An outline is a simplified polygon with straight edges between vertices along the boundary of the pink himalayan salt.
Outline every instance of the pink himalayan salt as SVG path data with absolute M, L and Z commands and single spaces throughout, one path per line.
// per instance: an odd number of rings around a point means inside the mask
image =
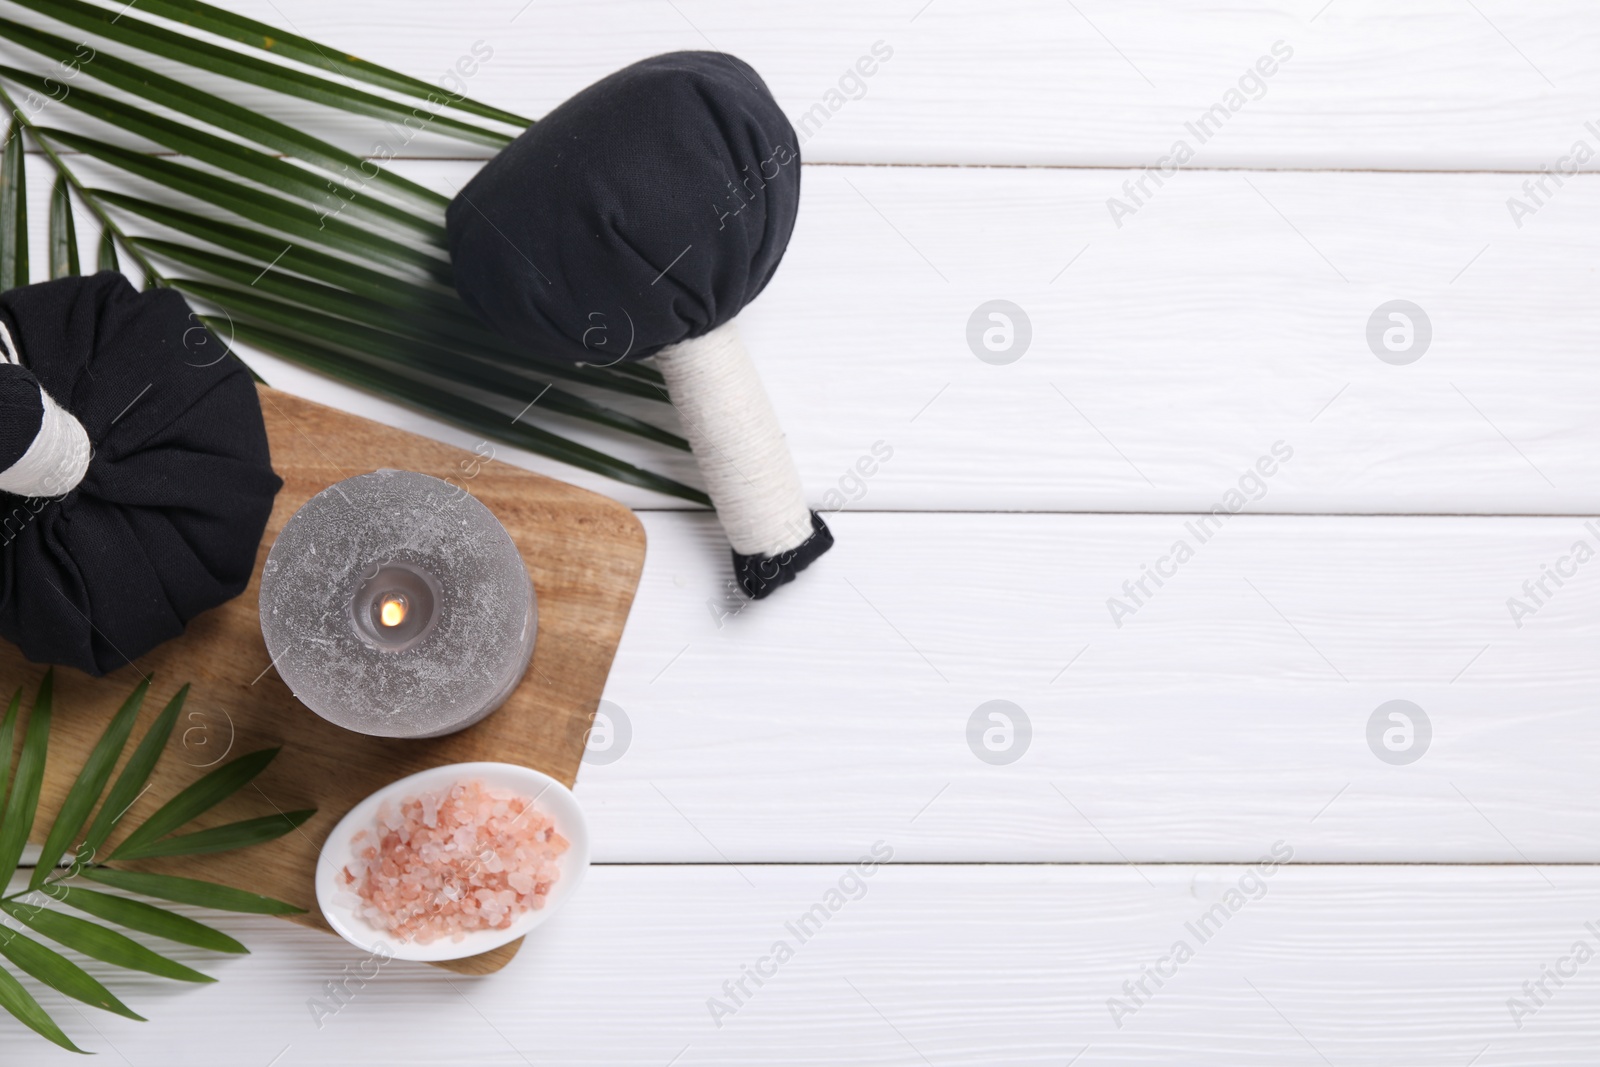
M 447 936 L 459 943 L 469 931 L 506 928 L 530 909 L 542 908 L 551 887 L 560 877 L 558 858 L 570 845 L 530 800 L 477 781 L 464 781 L 440 791 L 405 797 L 397 807 L 386 801 L 377 814 L 376 845 L 364 829 L 351 840 L 357 858 L 343 869 L 344 883 L 361 897 L 357 914 L 376 927 L 422 945 Z

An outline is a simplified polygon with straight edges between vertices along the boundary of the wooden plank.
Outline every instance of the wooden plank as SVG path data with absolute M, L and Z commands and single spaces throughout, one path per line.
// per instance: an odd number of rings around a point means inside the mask
M 805 206 L 782 270 L 741 319 L 814 504 L 835 500 L 868 509 L 1155 511 L 1207 510 L 1280 439 L 1295 450 L 1257 507 L 1284 512 L 1593 513 L 1600 509 L 1600 386 L 1589 354 L 1600 348 L 1600 322 L 1591 312 L 1589 261 L 1600 232 L 1600 181 L 1571 182 L 1519 231 L 1504 207 L 1522 180 L 1506 175 L 1184 173 L 1117 230 L 1103 208 L 1125 172 L 808 167 Z M 265 358 L 257 362 L 273 384 L 470 448 L 474 438 Z M 1014 301 L 1031 319 L 1032 345 L 1011 365 L 983 363 L 968 344 L 968 318 L 991 299 Z M 1433 328 L 1429 349 L 1409 366 L 1383 362 L 1368 345 L 1368 320 L 1394 298 L 1421 305 Z M 565 424 L 574 437 L 688 480 L 696 477 L 688 457 Z M 530 457 L 523 463 L 647 508 L 679 504 Z M 406 171 L 447 191 L 463 182 L 474 164 L 411 164 Z M 869 480 L 851 472 L 879 441 L 894 453 Z M 507 400 L 508 418 L 532 397 Z
M 727 593 L 727 550 L 711 520 L 667 512 L 643 516 L 652 546 L 638 600 L 605 693 L 632 726 L 622 758 L 585 767 L 578 794 L 592 818 L 597 859 L 613 862 L 839 861 L 862 841 L 891 836 L 902 859 L 921 861 L 1230 861 L 1251 859 L 1264 841 L 1290 836 L 1305 861 L 1595 862 L 1600 831 L 1590 762 L 1598 730 L 1591 649 L 1600 638 L 1600 563 L 1561 562 L 1578 540 L 1600 550 L 1595 526 L 1564 518 L 1340 518 L 1237 515 L 1200 544 L 1188 516 L 843 514 L 831 518 L 838 545 L 790 588 L 745 608 Z M 1014 701 L 1031 721 L 1031 741 L 1014 764 L 989 765 L 968 748 L 969 719 L 990 700 Z M 1390 700 L 1414 701 L 1431 722 L 1432 739 L 1416 763 L 1389 765 L 1368 746 L 1369 719 Z M 1162 562 L 1181 538 L 1194 550 L 1187 563 Z M 1106 601 L 1113 596 L 1136 609 L 1115 625 Z M 1542 571 L 1554 565 L 1576 573 L 1558 588 Z M 1516 624 L 1507 605 L 1512 596 L 1535 609 Z M 1149 593 L 1136 606 L 1122 584 L 1143 580 Z M 1143 574 L 1157 565 L 1176 574 L 1158 588 Z M 1538 606 L 1523 582 L 1545 582 Z
M 1572 182 L 1518 230 L 1504 207 L 1519 183 L 1509 175 L 1182 174 L 1118 230 L 1105 218 L 1104 197 L 1118 191 L 1123 172 L 808 168 L 806 206 L 782 272 L 742 319 L 815 503 L 832 492 L 870 509 L 1202 510 L 1280 439 L 1296 449 L 1263 506 L 1287 512 L 1600 512 L 1600 388 L 1585 354 L 1600 347 L 1600 327 L 1589 313 L 1587 261 L 1600 211 L 1600 182 Z M 262 356 L 256 364 L 276 386 L 470 448 L 475 437 Z M 1032 345 L 1016 363 L 983 363 L 968 344 L 968 319 L 981 304 L 999 297 L 1021 306 L 1032 324 Z M 1368 320 L 1393 298 L 1420 305 L 1433 327 L 1430 348 L 1411 365 L 1384 363 L 1368 345 Z M 573 437 L 686 480 L 697 477 L 688 457 L 554 420 Z M 643 507 L 676 503 L 507 449 L 506 457 Z M 408 172 L 448 192 L 467 178 L 474 163 L 410 164 Z M 35 248 L 44 246 L 48 174 L 33 166 Z M 895 454 L 864 487 L 850 470 L 879 441 Z M 97 230 L 81 219 L 87 257 Z M 669 423 L 672 415 L 656 406 L 638 409 Z M 508 416 L 532 398 L 508 398 Z
M 1252 881 L 1247 867 L 1146 868 L 1144 879 L 1118 867 L 915 866 L 893 863 L 847 883 L 838 908 L 802 942 L 788 929 L 850 874 L 844 867 L 747 868 L 751 885 L 723 866 L 596 867 L 568 911 L 530 936 L 528 949 L 496 977 L 445 983 L 421 965 L 370 962 L 339 942 L 250 918 L 216 917 L 255 953 L 219 966 L 199 952 L 178 953 L 223 975 L 218 985 L 181 990 L 117 980 L 112 986 L 148 1023 L 95 1014 L 93 1031 L 63 1005 L 64 1024 L 90 1049 L 178 1067 L 215 1063 L 215 1034 L 267 1061 L 333 1067 L 360 1059 L 402 1063 L 583 1064 L 871 1065 L 952 1064 L 1209 1065 L 1465 1063 L 1576 1065 L 1591 1063 L 1600 1028 L 1591 959 L 1558 985 L 1541 975 L 1545 966 L 1574 972 L 1573 945 L 1597 948 L 1594 906 L 1600 875 L 1590 867 L 1554 870 L 1550 886 L 1525 868 L 1287 867 Z M 771 975 L 716 1026 L 707 1002 L 759 963 Z M 1116 1027 L 1107 1003 L 1141 978 L 1152 993 Z M 1183 940 L 1194 952 L 1159 988 L 1144 975 Z M 789 941 L 795 953 L 773 972 L 772 945 Z M 1230 889 L 1240 894 L 1238 911 L 1216 916 Z M 1547 994 L 1536 1006 L 1522 985 L 1541 981 Z M 1536 1009 L 1513 1022 L 1512 998 Z M 1190 932 L 1211 914 L 1206 941 Z M 25 1046 L 30 1062 L 58 1062 Z M 16 1025 L 0 1019 L 11 1050 Z M 852 860 L 873 843 L 852 843 Z
M 35 839 L 40 840 L 107 719 L 142 675 L 158 679 L 141 718 L 146 725 L 182 682 L 195 683 L 184 719 L 127 825 L 132 826 L 230 752 L 235 755 L 276 745 L 284 750 L 253 788 L 235 795 L 205 818 L 213 824 L 314 806 L 319 812 L 296 833 L 249 851 L 129 864 L 251 889 L 311 909 L 294 920 L 327 929 L 316 908 L 312 874 L 322 840 L 351 806 L 388 782 L 431 766 L 474 760 L 505 760 L 535 767 L 571 785 L 576 777 L 587 731 L 628 612 L 644 555 L 643 532 L 627 509 L 593 494 L 501 464 L 475 463 L 479 457 L 269 389 L 260 390 L 275 468 L 283 479 L 250 585 L 241 596 L 193 620 L 186 634 L 100 680 L 66 668 L 57 672 L 58 707 Z M 282 526 L 305 500 L 334 482 L 381 467 L 396 467 L 453 479 L 490 508 L 505 524 L 522 551 L 538 596 L 539 628 L 532 663 L 520 687 L 495 714 L 465 731 L 427 742 L 372 738 L 341 729 L 307 711 L 271 669 L 256 611 L 260 566 Z M 25 662 L 15 646 L 0 643 L 0 673 L 14 684 L 35 685 L 42 669 Z M 514 945 L 443 966 L 466 973 L 485 973 L 502 966 L 517 951 Z
M 517 0 L 482 0 L 453 6 L 446 26 L 429 0 L 358 0 L 334 5 L 302 0 L 240 0 L 234 7 L 246 14 L 441 84 L 452 71 L 470 94 L 536 118 L 591 82 L 636 59 L 670 50 L 712 48 L 736 53 L 754 64 L 802 134 L 805 157 L 815 162 L 1149 166 L 1184 138 L 1197 151 L 1192 166 L 1423 169 L 1539 169 L 1567 152 L 1588 121 L 1600 121 L 1593 104 L 1600 80 L 1591 58 L 1600 43 L 1600 15 L 1579 0 L 1530 5 L 1422 0 L 1402 7 L 1352 0 L 1332 4 L 1262 0 L 1219 8 L 1199 0 L 1061 4 L 1029 0 L 997 6 L 977 0 L 867 4 L 822 0 L 750 6 L 727 0 L 637 0 L 529 5 Z M 368 151 L 377 135 L 375 123 L 326 117 L 287 99 L 262 98 L 264 109 Z M 414 154 L 478 154 L 468 145 L 421 137 L 395 147 Z M 1215 105 L 1231 108 L 1205 143 L 1187 129 Z M 1251 79 L 1264 56 L 1271 76 Z

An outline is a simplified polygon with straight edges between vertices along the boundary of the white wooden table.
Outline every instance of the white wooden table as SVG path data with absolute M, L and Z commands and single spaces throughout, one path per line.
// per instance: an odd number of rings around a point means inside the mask
M 579 778 L 599 861 L 580 897 L 499 975 L 472 981 L 397 962 L 361 982 L 356 949 L 271 920 L 216 919 L 254 948 L 204 990 L 118 979 L 147 1024 L 62 1013 L 86 1046 L 126 1064 L 1173 1064 L 1593 1064 L 1600 1032 L 1600 813 L 1596 783 L 1600 565 L 1571 557 L 1577 541 L 1600 550 L 1599 313 L 1600 182 L 1587 171 L 1548 178 L 1579 141 L 1600 152 L 1600 11 L 1579 0 L 1140 2 L 593 0 L 236 0 L 240 10 L 421 76 L 437 76 L 480 41 L 493 48 L 468 91 L 535 116 L 621 64 L 664 50 L 717 47 L 751 60 L 796 123 L 808 114 L 802 215 L 784 268 L 742 320 L 815 502 L 841 490 L 837 549 L 772 600 L 730 611 L 725 543 L 708 515 L 503 448 L 500 458 L 598 488 L 639 508 L 651 543 L 643 583 L 606 693 L 632 738 Z M 255 364 L 275 386 L 469 446 L 467 435 L 262 356 Z M 983 362 L 968 344 L 968 317 L 991 299 L 1022 308 L 1032 341 L 1013 363 Z M 1369 319 L 1393 299 L 1422 308 L 1432 339 L 1413 363 L 1381 360 L 1368 340 Z M 1421 709 L 1432 736 L 1386 762 L 1368 740 L 1373 712 L 1396 699 Z M 998 699 L 1023 710 L 1006 764 L 981 760 L 967 740 L 976 708 Z M 420 141 L 404 171 L 449 192 L 479 164 Z M 1243 480 L 1246 504 L 1202 539 L 1190 526 Z M 6 1028 L 6 1063 L 66 1061 Z M 875 47 L 892 55 L 827 106 L 843 74 Z M 1182 139 L 1195 151 L 1183 169 L 1135 184 Z M 863 879 L 848 867 L 876 848 L 893 860 Z M 850 473 L 875 448 L 892 452 L 868 479 Z M 1204 143 L 1188 128 L 1219 103 Z M 360 147 L 361 124 L 324 129 Z

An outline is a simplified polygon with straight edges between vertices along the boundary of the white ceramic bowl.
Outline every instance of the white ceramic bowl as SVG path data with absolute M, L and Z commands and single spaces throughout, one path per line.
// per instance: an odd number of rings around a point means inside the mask
M 472 956 L 513 942 L 552 917 L 576 891 L 590 863 L 589 835 L 584 815 L 574 795 L 560 782 L 532 768 L 497 762 L 471 762 L 440 766 L 403 778 L 377 791 L 353 807 L 331 832 L 320 854 L 315 875 L 317 902 L 332 928 L 353 945 L 371 953 L 406 960 L 435 962 Z M 569 850 L 558 859 L 562 875 L 549 892 L 544 907 L 526 912 L 508 928 L 472 931 L 459 942 L 444 937 L 427 945 L 401 941 L 355 914 L 356 894 L 341 882 L 340 870 L 355 857 L 351 839 L 361 830 L 374 830 L 379 806 L 386 800 L 400 801 L 404 796 L 441 789 L 464 780 L 476 780 L 534 800 L 534 805 L 552 820 L 557 831 L 569 841 Z

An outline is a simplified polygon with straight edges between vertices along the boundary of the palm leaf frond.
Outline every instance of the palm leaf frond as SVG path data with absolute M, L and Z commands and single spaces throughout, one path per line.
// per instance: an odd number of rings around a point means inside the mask
M 111 55 L 102 52 L 80 69 L 92 79 L 220 129 L 224 129 L 337 175 L 353 175 L 370 179 L 370 183 L 421 208 L 443 209 L 449 198 L 378 167 L 365 168 L 363 159 L 289 125 L 267 117 L 208 92 Z M 0 37 L 61 65 L 81 63 L 81 51 L 73 41 L 0 17 Z
M 84 838 L 79 851 L 91 857 L 97 856 L 104 843 L 141 794 L 162 753 L 177 719 L 188 697 L 190 687 L 186 684 L 172 697 L 146 733 L 117 778 Z
M 311 340 L 246 323 L 234 323 L 232 328 L 240 341 L 360 387 L 383 393 L 445 421 L 501 441 L 628 484 L 708 506 L 710 498 L 699 490 L 621 461 L 522 421 L 508 422 L 500 411 L 432 384 L 375 369 L 341 352 Z M 229 323 L 201 316 L 214 331 L 227 330 Z
M 141 681 L 111 720 L 85 763 L 61 808 L 41 850 L 29 888 L 38 889 L 83 827 L 93 807 L 99 800 L 112 771 L 122 752 L 151 683 L 148 678 Z
M 509 143 L 512 137 L 439 113 L 437 107 L 420 113 L 416 106 L 398 103 L 276 62 L 267 62 L 208 42 L 195 36 L 176 33 L 130 14 L 127 9 L 119 12 L 74 0 L 12 0 L 20 6 L 97 35 L 194 68 L 323 105 L 400 124 L 421 120 L 429 130 L 495 149 Z M 444 95 L 435 89 L 432 97 L 442 103 Z
M 426 103 L 441 91 L 439 87 L 408 75 L 390 70 L 324 45 L 196 0 L 144 0 L 139 7 L 146 12 L 212 33 L 220 37 L 326 70 L 337 77 L 354 79 Z M 531 121 L 512 112 L 456 94 L 449 94 L 449 105 L 462 111 L 521 127 L 531 126 Z
M 37 1000 L 8 972 L 0 967 L 0 1006 L 37 1033 L 68 1051 L 83 1053 L 67 1036 L 39 1004 Z
M 0 801 L 4 800 L 8 790 L 12 771 L 11 755 L 14 747 L 15 728 L 19 717 L 22 697 L 22 690 L 20 686 L 13 694 L 3 719 L 0 719 Z
M 264 896 L 199 880 L 168 875 L 91 866 L 80 871 L 81 877 L 115 888 L 159 899 L 209 908 L 214 910 L 253 914 L 284 915 L 304 913 L 304 909 Z
M 131 832 L 111 854 L 110 859 L 126 857 L 153 841 L 179 828 L 217 805 L 257 777 L 276 756 L 281 749 L 275 748 L 253 752 L 237 758 L 210 772 L 171 799 Z
M 120 271 L 120 264 L 116 249 L 115 235 L 109 228 L 102 228 L 96 259 L 97 270 L 104 271 Z
M 38 689 L 29 715 L 20 753 L 11 781 L 3 817 L 0 821 L 0 871 L 10 872 L 16 869 L 34 822 L 43 776 L 52 710 L 54 674 L 52 669 L 46 671 Z M 9 711 L 7 729 L 13 714 Z M 10 753 L 8 748 L 5 753 L 8 762 Z
M 304 809 L 245 820 L 187 834 L 164 837 L 117 853 L 124 859 L 139 859 L 183 855 L 196 855 L 234 850 L 272 841 L 294 830 L 315 814 L 315 809 Z
M 187 917 L 144 902 L 74 886 L 62 885 L 54 895 L 62 903 L 96 917 L 136 931 L 146 933 L 179 943 L 230 954 L 248 954 L 248 949 L 234 938 Z
M 40 137 L 99 159 L 136 176 L 220 208 L 293 239 L 321 245 L 380 264 L 400 262 L 418 269 L 446 284 L 450 275 L 448 261 L 426 249 L 414 247 L 329 215 L 311 205 L 261 191 L 251 186 L 193 167 L 136 152 L 98 140 L 50 128 L 36 128 Z
M 144 1017 L 132 1011 L 101 983 L 77 964 L 54 950 L 11 929 L 4 929 L 0 934 L 0 953 L 20 970 L 51 988 L 82 1002 L 137 1021 L 144 1021 Z
M 0 901 L 0 910 L 42 936 L 84 955 L 125 969 L 136 970 L 176 980 L 202 983 L 216 981 L 213 978 L 159 954 L 126 936 L 95 923 L 56 911 L 46 904 L 15 900 Z
M 18 117 L 10 124 L 3 150 L 0 154 L 0 292 L 29 282 L 27 195 L 22 123 Z
M 146 785 L 190 692 L 185 685 L 158 714 L 112 786 L 82 843 L 70 848 L 102 792 L 130 736 L 151 682 L 147 679 L 136 687 L 102 732 L 61 805 L 26 888 L 0 897 L 0 911 L 22 929 L 0 925 L 0 959 L 39 983 L 83 1003 L 135 1020 L 142 1019 L 71 958 L 23 933 L 24 929 L 75 953 L 119 967 L 186 982 L 209 982 L 213 979 L 132 939 L 112 926 L 211 951 L 235 954 L 248 951 L 238 940 L 206 924 L 153 903 L 74 884 L 80 878 L 126 893 L 220 909 L 265 914 L 290 914 L 303 910 L 264 896 L 201 881 L 106 867 L 95 856 L 100 846 L 118 827 Z M 304 822 L 315 811 L 297 811 L 238 822 L 178 837 L 166 836 L 247 784 L 270 763 L 277 749 L 245 754 L 179 792 L 132 833 L 118 850 L 162 855 L 233 849 L 272 840 Z M 13 766 L 11 755 L 21 716 L 22 693 L 19 688 L 0 724 L 0 799 L 6 800 L 0 822 L 0 875 L 9 876 L 17 868 L 21 845 L 34 823 L 54 703 L 54 673 L 47 670 L 23 729 L 21 752 Z M 81 1052 L 16 976 L 0 965 L 0 1008 L 61 1047 Z M 74 860 L 66 869 L 55 866 L 70 849 Z M 101 922 L 62 912 L 66 907 Z
M 301 247 L 260 230 L 204 216 L 166 204 L 160 204 L 112 190 L 94 188 L 89 194 L 107 205 L 216 246 L 259 260 L 263 266 L 271 263 L 284 270 L 309 276 L 372 298 L 415 302 L 445 310 L 466 311 L 456 294 L 443 287 L 420 284 L 310 248 Z M 133 238 L 141 243 L 152 239 Z
M 177 277 L 169 282 L 173 287 L 229 309 L 232 315 L 347 351 L 355 358 L 431 375 L 437 385 L 458 384 L 505 396 L 524 394 L 548 410 L 583 419 L 682 450 L 688 450 L 688 441 L 649 423 L 527 377 L 490 360 L 483 359 L 447 340 L 436 342 L 395 326 L 394 317 L 374 323 L 354 321 L 306 308 L 321 305 L 335 312 L 361 312 L 360 305 L 333 304 L 325 298 L 307 300 L 298 305 L 265 297 L 251 289 L 218 286 Z
M 78 87 L 59 100 L 69 108 L 114 127 L 283 194 L 299 198 L 330 213 L 344 211 L 414 230 L 431 242 L 442 246 L 445 236 L 443 227 L 396 205 L 370 197 L 337 196 L 330 188 L 326 176 L 271 154 L 140 109 L 114 98 Z M 0 65 L 0 75 L 44 97 L 52 93 L 49 79 L 12 67 Z
M 50 275 L 52 279 L 80 275 L 80 268 L 77 238 L 68 183 L 64 177 L 58 177 L 52 192 L 49 221 Z

